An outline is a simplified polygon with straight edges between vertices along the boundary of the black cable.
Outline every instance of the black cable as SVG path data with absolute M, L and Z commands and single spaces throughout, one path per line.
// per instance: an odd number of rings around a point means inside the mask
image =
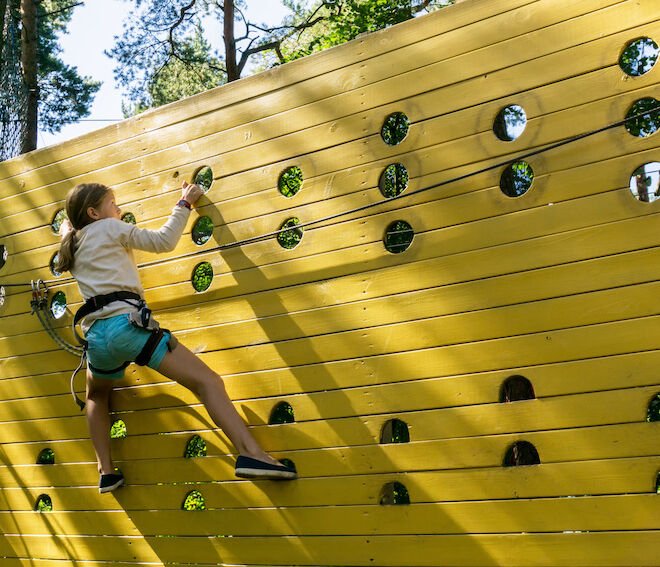
M 520 155 L 481 169 L 425 187 L 354 208 L 300 224 L 259 235 L 201 250 L 179 255 L 178 259 L 188 258 L 218 250 L 226 250 L 266 240 L 285 232 L 302 229 L 330 221 L 401 199 L 407 198 L 496 169 L 504 167 L 510 164 L 584 139 L 623 125 L 633 120 L 660 112 L 660 105 L 651 109 L 615 122 L 600 128 L 570 137 L 560 141 Z M 74 280 L 73 276 L 66 279 L 44 280 L 44 284 L 64 284 Z M 29 287 L 31 283 L 16 283 L 14 284 L 0 284 L 5 287 Z M 162 263 L 162 259 L 143 263 L 137 267 L 141 268 Z

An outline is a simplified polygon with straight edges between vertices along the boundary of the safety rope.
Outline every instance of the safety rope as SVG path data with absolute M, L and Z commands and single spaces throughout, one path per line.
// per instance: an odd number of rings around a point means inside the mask
M 55 342 L 59 346 L 66 351 L 81 358 L 84 351 L 83 347 L 71 344 L 60 336 L 52 324 L 52 318 L 48 309 L 48 288 L 43 280 L 33 280 L 30 284 L 32 288 L 32 299 L 30 303 L 32 308 L 32 314 L 36 314 L 40 322 L 48 334 Z
M 323 228 L 316 225 L 333 221 L 342 217 L 361 212 L 400 200 L 409 198 L 425 192 L 467 179 L 555 149 L 562 147 L 624 125 L 628 122 L 647 116 L 652 116 L 660 112 L 660 105 L 618 121 L 609 124 L 603 127 L 579 134 L 519 155 L 501 162 L 412 191 L 402 193 L 396 196 L 373 202 L 344 211 L 259 235 L 201 250 L 182 254 L 176 258 L 183 259 L 206 254 L 215 251 L 222 251 L 255 243 L 275 237 L 283 233 L 310 227 Z M 74 281 L 73 277 L 48 280 L 41 280 L 44 285 L 63 285 Z M 141 268 L 161 264 L 163 260 L 156 260 L 149 262 L 144 262 L 137 266 Z M 9 287 L 23 287 L 30 286 L 30 283 L 7 283 L 0 286 Z

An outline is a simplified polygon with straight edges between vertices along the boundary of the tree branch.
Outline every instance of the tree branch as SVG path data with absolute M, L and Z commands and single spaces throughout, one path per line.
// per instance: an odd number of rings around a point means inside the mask
M 420 12 L 428 7 L 432 0 L 423 0 L 420 4 L 416 5 L 411 5 L 411 10 L 413 14 Z
M 37 16 L 38 19 L 48 17 L 59 14 L 60 13 L 74 8 L 80 6 L 84 5 L 84 2 L 77 2 L 77 3 L 70 5 L 54 11 L 52 12 L 48 12 Z

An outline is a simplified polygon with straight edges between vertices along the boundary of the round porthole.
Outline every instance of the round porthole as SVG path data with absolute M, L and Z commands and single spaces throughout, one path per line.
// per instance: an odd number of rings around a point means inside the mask
M 518 105 L 509 105 L 500 110 L 495 119 L 493 126 L 493 130 L 498 139 L 505 141 L 512 141 L 518 138 L 523 132 L 526 126 L 527 120 L 526 114 L 523 108 Z
M 284 196 L 288 198 L 292 197 L 300 191 L 303 181 L 303 176 L 301 168 L 297 166 L 293 166 L 284 170 L 281 174 L 278 180 L 278 191 Z
M 383 196 L 387 198 L 392 198 L 397 196 L 404 192 L 408 186 L 409 176 L 406 167 L 399 163 L 395 163 L 387 166 L 382 173 L 379 182 L 379 187 Z
M 386 118 L 381 129 L 381 137 L 386 144 L 392 146 L 400 144 L 404 140 L 408 133 L 410 125 L 410 122 L 407 116 L 402 112 L 395 112 Z
M 127 212 L 121 216 L 121 220 L 129 224 L 136 225 L 137 223 L 136 218 L 134 214 L 130 212 Z
M 500 187 L 503 193 L 509 197 L 518 197 L 526 193 L 532 185 L 534 177 L 534 172 L 530 165 L 524 161 L 518 161 L 509 165 L 502 174 L 500 180 Z
M 632 174 L 630 180 L 630 191 L 634 197 L 643 202 L 652 203 L 660 197 L 660 162 L 651 162 L 638 167 Z
M 51 228 L 54 234 L 59 235 L 62 224 L 64 220 L 68 218 L 65 209 L 60 209 L 55 215 L 51 223 Z
M 386 229 L 384 239 L 385 248 L 392 253 L 400 253 L 405 251 L 410 245 L 414 237 L 414 231 L 409 223 L 401 219 L 390 224 Z
M 410 504 L 410 499 L 408 491 L 404 484 L 397 482 L 389 482 L 384 485 L 380 493 L 379 504 L 384 506 L 391 505 L 406 505 Z
M 212 169 L 208 166 L 203 166 L 195 174 L 193 183 L 199 185 L 203 189 L 205 193 L 209 190 L 213 182 L 213 174 Z
M 505 454 L 503 466 L 507 467 L 512 466 L 524 466 L 540 464 L 540 458 L 537 450 L 533 444 L 526 441 L 517 441 L 508 448 Z
M 201 511 L 206 509 L 205 500 L 201 492 L 197 490 L 191 490 L 186 496 L 182 505 L 182 509 L 188 511 Z
M 627 75 L 635 77 L 643 75 L 649 72 L 654 66 L 658 59 L 659 49 L 655 41 L 647 37 L 643 37 L 630 42 L 625 47 L 619 59 L 619 64 L 621 68 Z
M 116 419 L 112 424 L 110 430 L 110 437 L 113 439 L 121 439 L 127 437 L 127 427 L 124 421 L 120 419 Z
M 287 229 L 277 235 L 277 241 L 283 248 L 292 249 L 298 245 L 302 239 L 303 235 L 303 228 L 299 228 L 298 226 L 302 222 L 297 218 L 294 217 L 287 220 L 281 225 L 280 230 Z
M 291 423 L 295 423 L 295 418 L 293 409 L 291 405 L 287 402 L 279 402 L 273 409 L 271 412 L 268 423 L 271 425 Z
M 7 260 L 8 256 L 8 251 L 5 245 L 0 245 L 0 269 L 4 266 Z
M 648 137 L 655 133 L 660 126 L 660 104 L 655 98 L 649 97 L 637 100 L 631 107 L 626 116 L 627 120 L 625 124 L 626 130 L 632 135 L 638 137 Z
M 202 262 L 194 268 L 192 276 L 192 284 L 194 289 L 198 292 L 206 291 L 211 285 L 214 275 L 212 265 L 208 262 Z
M 207 456 L 207 447 L 205 441 L 198 435 L 193 435 L 189 440 L 186 446 L 184 453 L 184 458 L 195 458 Z
M 49 448 L 44 448 L 39 454 L 37 458 L 37 464 L 44 465 L 50 465 L 55 464 L 55 454 L 53 450 Z
M 57 251 L 51 258 L 49 263 L 49 267 L 51 272 L 53 276 L 58 277 L 62 275 L 57 269 L 57 267 L 59 260 L 59 254 Z
M 191 236 L 194 243 L 198 245 L 203 245 L 212 237 L 214 226 L 212 219 L 207 216 L 201 216 L 194 224 L 191 232 Z
M 54 318 L 58 319 L 62 318 L 65 314 L 67 310 L 67 301 L 65 293 L 61 291 L 57 291 L 54 295 L 51 301 L 50 308 L 51 313 Z
M 53 510 L 52 500 L 49 495 L 45 494 L 41 494 L 38 498 L 35 505 L 34 510 L 41 512 L 48 512 Z

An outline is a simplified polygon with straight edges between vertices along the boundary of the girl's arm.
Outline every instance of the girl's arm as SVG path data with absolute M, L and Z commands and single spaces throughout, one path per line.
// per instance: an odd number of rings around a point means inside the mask
M 160 229 L 156 230 L 139 229 L 133 225 L 128 225 L 122 222 L 119 240 L 125 247 L 138 249 L 157 253 L 168 252 L 173 250 L 180 239 L 190 214 L 189 208 L 177 204 L 174 208 L 171 215 Z M 186 201 L 191 205 L 195 204 L 203 193 L 199 186 L 183 182 L 181 199 Z

